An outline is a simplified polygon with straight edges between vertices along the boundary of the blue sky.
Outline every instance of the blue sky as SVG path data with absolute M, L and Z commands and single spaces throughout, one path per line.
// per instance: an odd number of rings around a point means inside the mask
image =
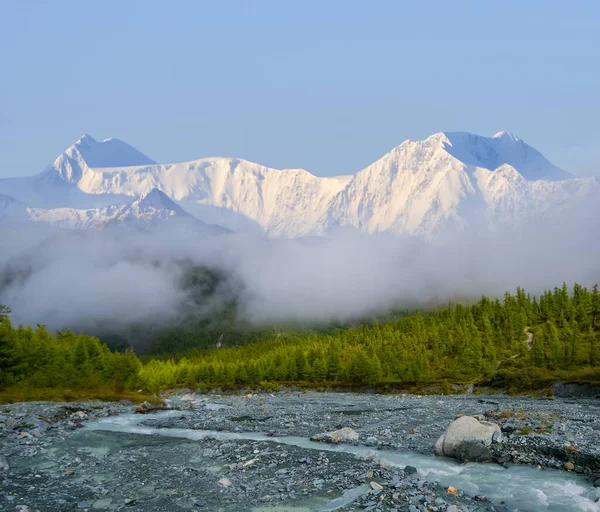
M 578 174 L 600 174 L 600 2 L 594 1 L 372 1 L 149 1 L 1 1 L 0 5 L 0 177 L 38 173 L 84 132 L 100 140 L 113 136 L 125 140 L 159 162 L 175 162 L 210 156 L 237 156 L 275 167 L 303 167 L 320 176 L 355 172 L 406 139 L 418 140 L 438 131 L 459 130 L 489 135 L 501 130 L 513 131 L 557 164 Z

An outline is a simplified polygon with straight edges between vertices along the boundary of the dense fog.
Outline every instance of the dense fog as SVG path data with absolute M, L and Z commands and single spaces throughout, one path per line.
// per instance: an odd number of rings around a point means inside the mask
M 175 318 L 189 307 L 189 291 L 182 285 L 185 269 L 195 265 L 215 269 L 225 276 L 197 314 L 209 316 L 225 302 L 236 297 L 240 316 L 249 322 L 342 320 L 395 307 L 416 307 L 476 298 L 483 294 L 496 296 L 520 286 L 533 293 L 558 286 L 564 281 L 592 285 L 600 280 L 600 231 L 598 205 L 587 206 L 538 220 L 518 229 L 490 229 L 476 235 L 469 230 L 441 233 L 432 241 L 384 234 L 368 235 L 345 229 L 331 232 L 327 236 L 293 240 L 271 239 L 239 234 L 200 238 L 187 237 L 184 231 L 168 229 L 147 234 L 108 230 L 79 232 L 3 226 L 0 236 L 3 241 L 0 256 L 0 302 L 12 307 L 14 322 L 46 324 L 51 329 L 77 328 L 88 325 L 123 326 L 137 322 L 161 322 Z

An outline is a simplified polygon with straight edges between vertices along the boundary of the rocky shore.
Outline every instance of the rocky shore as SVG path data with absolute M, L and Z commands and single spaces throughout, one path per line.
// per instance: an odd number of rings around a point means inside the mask
M 388 463 L 385 455 L 417 454 L 433 468 L 438 461 L 459 472 L 464 466 L 433 456 L 434 446 L 451 422 L 462 415 L 478 417 L 481 421 L 495 423 L 493 439 L 479 451 L 463 450 L 458 456 L 491 462 L 467 467 L 501 468 L 516 464 L 561 470 L 546 473 L 554 478 L 575 478 L 585 494 L 554 508 L 546 497 L 547 506 L 529 510 L 597 510 L 600 461 L 600 401 L 595 399 L 542 399 L 470 395 L 432 396 L 294 392 L 224 395 L 178 391 L 164 401 L 170 412 L 154 411 L 152 406 L 139 409 L 135 419 L 140 431 L 113 431 L 105 418 L 133 418 L 136 407 L 127 403 L 24 403 L 0 406 L 0 510 L 20 511 L 117 510 L 164 511 L 193 510 L 275 512 L 344 510 L 447 511 L 528 510 L 527 505 L 517 507 L 452 483 L 452 475 L 443 478 L 420 466 Z M 187 434 L 196 432 L 202 435 L 196 439 Z

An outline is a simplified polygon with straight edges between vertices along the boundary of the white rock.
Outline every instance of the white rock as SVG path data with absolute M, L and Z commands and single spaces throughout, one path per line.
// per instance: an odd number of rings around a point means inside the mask
M 232 482 L 227 478 L 223 478 L 218 481 L 218 484 L 224 487 L 230 487 L 232 486 Z
M 313 439 L 317 441 L 333 443 L 357 441 L 359 438 L 359 434 L 351 428 L 345 427 L 338 430 L 320 434 L 316 435 Z
M 480 421 L 476 418 L 471 416 L 462 416 L 451 423 L 435 444 L 435 451 L 436 455 L 454 457 L 458 448 L 463 442 L 470 441 L 477 441 L 482 442 L 486 447 L 491 444 L 495 432 L 500 432 L 500 428 L 497 424 L 486 421 Z

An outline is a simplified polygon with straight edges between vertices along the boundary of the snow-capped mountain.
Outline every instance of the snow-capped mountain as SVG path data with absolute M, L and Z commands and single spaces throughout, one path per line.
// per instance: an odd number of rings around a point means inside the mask
M 0 180 L 0 191 L 32 207 L 62 206 L 45 212 L 31 208 L 30 217 L 52 223 L 85 227 L 119 223 L 145 223 L 149 211 L 152 218 L 169 217 L 179 207 L 205 222 L 216 223 L 236 231 L 256 230 L 274 236 L 293 237 L 322 234 L 335 227 L 348 226 L 367 232 L 387 231 L 428 237 L 451 227 L 461 229 L 471 225 L 509 224 L 547 213 L 600 194 L 598 182 L 594 178 L 579 179 L 554 166 L 536 150 L 514 135 L 504 132 L 488 137 L 449 132 L 436 134 L 423 141 L 406 141 L 358 173 L 335 177 L 317 177 L 302 169 L 277 170 L 237 158 L 210 158 L 175 164 L 158 164 L 117 138 L 98 142 L 86 135 L 59 156 L 51 166 L 37 176 Z M 144 198 L 143 203 L 130 201 L 135 198 Z
M 46 208 L 67 207 L 84 209 L 128 202 L 132 199 L 124 196 L 99 195 L 91 196 L 83 192 L 77 185 L 89 169 L 99 167 L 111 167 L 155 164 L 155 162 L 121 140 L 112 138 L 99 142 L 88 135 L 83 135 L 79 140 L 56 158 L 54 162 L 38 175 L 28 177 L 0 179 L 0 192 L 17 199 L 24 204 Z

